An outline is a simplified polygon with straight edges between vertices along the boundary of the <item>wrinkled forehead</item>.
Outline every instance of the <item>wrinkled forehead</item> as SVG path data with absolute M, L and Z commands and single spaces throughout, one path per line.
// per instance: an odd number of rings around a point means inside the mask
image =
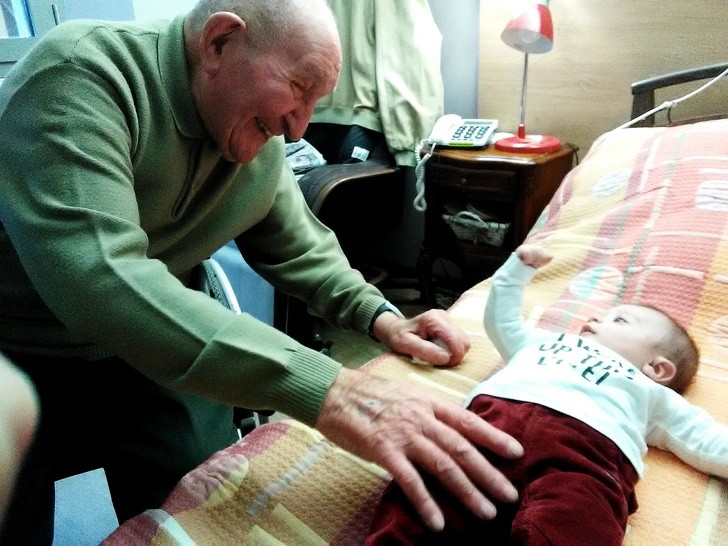
M 311 7 L 313 11 L 301 18 L 299 25 L 288 43 L 288 49 L 290 53 L 304 69 L 314 82 L 325 88 L 333 88 L 337 82 L 341 67 L 341 46 L 337 26 L 332 14 L 324 3 L 318 4 L 314 2 Z
M 290 44 L 288 50 L 288 57 L 292 64 L 294 74 L 297 78 L 308 82 L 310 90 L 322 96 L 332 91 L 338 80 L 341 67 L 341 57 L 338 49 L 332 42 L 314 38 L 313 40 L 305 43 L 305 47 L 298 47 L 294 44 Z

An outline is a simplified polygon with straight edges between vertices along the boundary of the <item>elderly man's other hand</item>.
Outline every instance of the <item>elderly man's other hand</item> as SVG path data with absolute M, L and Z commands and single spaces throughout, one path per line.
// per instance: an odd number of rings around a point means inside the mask
M 423 361 L 439 366 L 450 366 L 460 363 L 470 347 L 470 340 L 467 334 L 454 324 L 446 311 L 432 309 L 410 319 L 401 318 L 392 313 L 384 313 L 377 318 L 373 326 L 372 331 L 375 337 L 395 352 L 412 356 L 418 361 Z

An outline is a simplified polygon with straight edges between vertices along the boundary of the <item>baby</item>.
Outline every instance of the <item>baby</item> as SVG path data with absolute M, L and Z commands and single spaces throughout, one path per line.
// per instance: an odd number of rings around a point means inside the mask
M 707 412 L 687 402 L 680 394 L 696 374 L 699 361 L 698 348 L 683 327 L 666 314 L 651 306 L 624 304 L 610 308 L 600 317 L 591 318 L 577 333 L 561 333 L 526 326 L 521 315 L 523 290 L 537 270 L 553 258 L 538 245 L 522 245 L 494 275 L 484 317 L 485 329 L 507 366 L 476 386 L 466 401 L 468 408 L 493 425 L 511 434 L 524 445 L 525 455 L 516 460 L 489 458 L 519 490 L 519 502 L 499 505 L 496 518 L 487 522 L 473 517 L 440 487 L 437 501 L 445 512 L 446 524 L 443 533 L 433 533 L 419 523 L 418 516 L 394 484 L 388 486 L 377 512 L 366 544 L 413 544 L 458 543 L 472 537 L 487 537 L 488 544 L 622 545 L 628 517 L 638 508 L 633 488 L 644 471 L 643 457 L 649 444 L 671 452 L 698 470 L 728 479 L 728 427 L 717 423 Z

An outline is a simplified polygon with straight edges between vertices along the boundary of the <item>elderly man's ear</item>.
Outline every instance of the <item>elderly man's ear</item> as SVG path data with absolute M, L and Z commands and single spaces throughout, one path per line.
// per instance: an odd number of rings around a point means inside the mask
M 247 29 L 245 21 L 235 14 L 230 12 L 216 12 L 210 16 L 205 24 L 200 38 L 199 47 L 199 51 L 202 64 L 204 70 L 209 73 L 215 73 L 219 68 L 221 58 L 225 49 L 225 46 L 236 39 L 241 40 Z
M 673 361 L 661 356 L 657 356 L 651 361 L 642 366 L 641 371 L 647 376 L 659 384 L 667 386 L 677 374 L 677 367 Z

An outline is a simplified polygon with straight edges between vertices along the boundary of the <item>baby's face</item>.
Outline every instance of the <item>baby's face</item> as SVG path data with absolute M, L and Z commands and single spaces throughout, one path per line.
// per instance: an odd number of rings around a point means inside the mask
M 651 308 L 635 305 L 619 305 L 605 311 L 601 316 L 593 317 L 581 328 L 580 335 L 594 340 L 616 352 L 639 368 L 659 355 L 658 348 L 661 342 L 670 330 L 670 321 L 665 315 Z

